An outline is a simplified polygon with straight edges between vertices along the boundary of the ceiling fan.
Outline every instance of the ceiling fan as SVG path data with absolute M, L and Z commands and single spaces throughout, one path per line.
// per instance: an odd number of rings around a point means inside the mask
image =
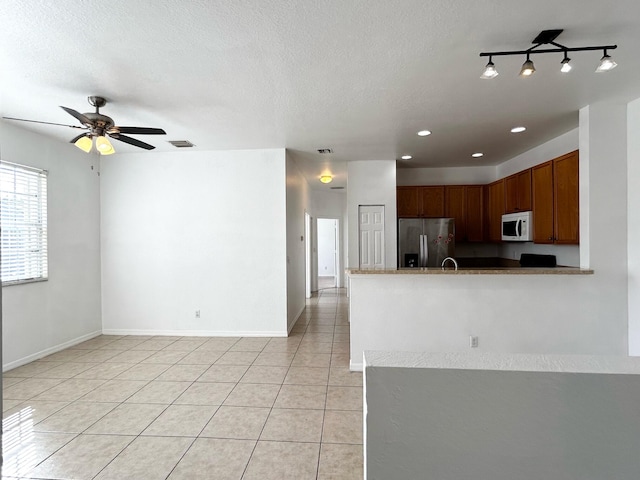
M 86 130 L 69 141 L 82 150 L 88 153 L 92 150 L 94 137 L 96 150 L 102 155 L 109 155 L 116 152 L 107 137 L 144 149 L 151 150 L 155 148 L 154 146 L 123 134 L 156 135 L 162 135 L 166 134 L 165 130 L 157 128 L 116 126 L 112 118 L 100 113 L 99 109 L 107 104 L 105 98 L 98 96 L 88 96 L 88 103 L 95 107 L 95 112 L 91 112 L 82 114 L 70 108 L 62 106 L 60 107 L 79 121 L 83 126 L 69 125 L 7 117 L 2 117 L 11 120 L 61 126 Z

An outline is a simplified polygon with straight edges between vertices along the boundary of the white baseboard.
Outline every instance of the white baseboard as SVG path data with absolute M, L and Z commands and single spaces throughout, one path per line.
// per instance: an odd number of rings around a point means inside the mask
M 103 329 L 102 335 L 133 335 L 176 336 L 216 337 L 288 337 L 287 331 L 221 331 L 199 330 L 161 330 L 139 329 Z
M 291 325 L 288 325 L 287 336 L 290 334 L 292 329 L 295 325 L 304 311 L 306 307 L 306 304 L 302 306 L 295 317 L 295 319 Z
M 354 362 L 350 360 L 350 371 L 354 371 L 361 372 L 363 371 L 363 363 L 354 363 Z
M 96 331 L 68 341 L 40 351 L 22 358 L 3 365 L 3 372 L 13 369 L 44 357 L 81 343 L 96 337 L 102 334 L 102 331 Z

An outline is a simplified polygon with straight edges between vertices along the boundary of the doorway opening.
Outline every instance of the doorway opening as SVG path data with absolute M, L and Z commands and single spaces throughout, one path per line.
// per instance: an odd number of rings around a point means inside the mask
M 323 218 L 317 220 L 317 247 L 318 267 L 317 271 L 318 279 L 318 290 L 341 287 L 341 277 L 339 267 L 339 224 L 338 219 L 332 218 Z

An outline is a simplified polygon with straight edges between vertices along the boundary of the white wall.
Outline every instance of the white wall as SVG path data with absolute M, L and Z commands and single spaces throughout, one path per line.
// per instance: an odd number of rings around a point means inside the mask
M 304 239 L 305 231 L 305 213 L 309 208 L 308 183 L 291 157 L 287 152 L 286 157 L 286 240 L 287 244 L 286 251 L 287 277 L 286 289 L 287 307 L 287 332 L 292 328 L 295 322 L 304 309 L 306 304 L 305 286 L 306 274 L 305 243 Z
M 483 166 L 479 167 L 430 168 L 401 168 L 397 170 L 397 185 L 401 186 L 422 185 L 462 185 L 485 184 L 490 183 L 497 179 L 495 166 Z
M 377 160 L 375 161 L 353 161 L 348 163 L 349 186 L 347 194 L 348 216 L 351 220 L 348 226 L 348 258 L 351 266 L 358 267 L 359 258 L 358 207 L 362 205 L 384 205 L 385 209 L 385 267 L 390 268 L 397 268 L 397 225 L 396 202 L 396 160 Z
M 580 132 L 580 167 L 581 171 L 580 184 L 581 250 L 585 248 L 585 255 L 581 257 L 581 266 L 595 269 L 598 279 L 601 303 L 604 308 L 603 315 L 615 329 L 622 323 L 626 330 L 621 338 L 628 347 L 628 277 L 627 254 L 627 200 L 627 109 L 625 104 L 594 104 L 580 110 L 580 121 L 586 128 Z
M 48 251 L 49 281 L 3 287 L 3 367 L 7 370 L 101 333 L 100 268 L 100 211 L 99 206 L 100 188 L 97 170 L 91 170 L 92 163 L 97 166 L 97 158 L 80 151 L 72 145 L 37 134 L 0 121 L 0 135 L 1 155 L 3 160 L 48 170 Z
M 360 370 L 363 350 L 445 352 L 469 352 L 469 336 L 479 336 L 478 352 L 560 354 L 627 355 L 627 317 L 619 314 L 619 309 L 601 294 L 607 280 L 597 271 L 592 275 L 443 275 L 395 274 L 357 275 L 350 278 L 350 335 L 351 369 Z
M 104 160 L 101 179 L 101 208 L 103 329 L 107 333 L 204 335 L 287 335 L 287 276 L 286 173 L 284 149 L 262 150 L 191 152 L 177 151 L 115 155 Z M 202 318 L 195 318 L 195 310 L 200 310 Z
M 319 218 L 317 222 L 318 226 L 318 276 L 336 277 L 336 256 L 335 258 L 337 244 L 336 237 L 337 220 L 333 219 L 325 219 Z
M 627 216 L 628 238 L 628 288 L 629 316 L 629 351 L 630 355 L 640 356 L 640 248 L 640 197 L 639 187 L 640 183 L 640 136 L 636 133 L 640 131 L 640 99 L 628 104 L 627 119 L 627 139 L 628 143 L 627 158 L 627 189 L 628 207 Z
M 459 479 L 498 480 L 576 480 L 637 480 L 640 469 L 640 417 L 637 413 L 637 400 L 640 395 L 640 361 L 628 358 L 504 355 L 406 354 L 389 361 L 390 352 L 367 352 L 367 367 L 365 371 L 365 478 L 369 480 Z

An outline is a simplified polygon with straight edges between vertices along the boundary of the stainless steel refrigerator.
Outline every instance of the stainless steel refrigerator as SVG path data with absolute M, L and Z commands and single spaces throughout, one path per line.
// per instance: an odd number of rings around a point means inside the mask
M 447 257 L 455 257 L 455 227 L 453 218 L 435 218 L 429 219 L 399 218 L 398 223 L 398 264 L 400 268 L 440 267 L 443 260 Z

